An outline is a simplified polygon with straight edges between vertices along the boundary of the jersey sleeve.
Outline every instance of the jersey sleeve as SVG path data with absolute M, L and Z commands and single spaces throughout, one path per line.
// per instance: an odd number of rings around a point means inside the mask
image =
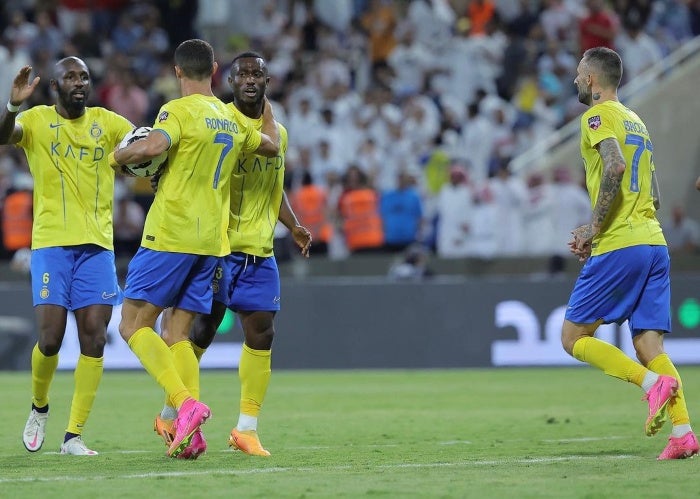
M 181 137 L 182 131 L 181 121 L 182 117 L 178 113 L 180 110 L 172 101 L 162 106 L 159 111 L 155 122 L 152 128 L 154 130 L 159 130 L 164 133 L 169 142 L 169 148 L 175 144 L 179 143 Z
M 257 150 L 262 142 L 262 135 L 247 118 L 244 120 L 239 120 L 239 125 L 246 129 L 242 131 L 245 137 L 241 147 L 242 151 L 248 153 L 252 153 Z
M 35 120 L 32 120 L 32 110 L 30 109 L 20 113 L 16 116 L 15 123 L 21 126 L 22 130 L 22 136 L 20 140 L 15 144 L 18 147 L 26 148 L 30 147 L 32 140 L 32 130 L 30 124 Z
M 584 114 L 581 121 L 582 134 L 591 147 L 594 147 L 606 138 L 616 138 L 613 121 L 613 115 L 600 106 L 596 106 Z

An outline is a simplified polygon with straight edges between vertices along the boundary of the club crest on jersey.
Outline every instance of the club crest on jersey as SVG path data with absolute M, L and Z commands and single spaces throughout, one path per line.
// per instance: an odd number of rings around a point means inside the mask
M 90 130 L 90 135 L 95 139 L 97 139 L 102 135 L 103 131 L 97 122 L 93 122 L 93 123 Z
M 589 128 L 593 130 L 597 130 L 601 125 L 601 117 L 598 115 L 594 116 L 593 116 L 588 119 L 588 124 Z
M 162 111 L 158 117 L 159 124 L 165 121 L 166 121 L 169 115 L 170 114 L 166 111 Z

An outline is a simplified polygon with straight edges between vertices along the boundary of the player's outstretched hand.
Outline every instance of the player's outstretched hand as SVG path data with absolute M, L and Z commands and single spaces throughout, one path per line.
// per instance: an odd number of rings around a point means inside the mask
M 300 225 L 296 225 L 292 230 L 292 236 L 295 242 L 300 249 L 301 247 L 301 253 L 304 257 L 308 258 L 310 255 L 310 249 L 312 238 L 310 231 L 306 228 Z
M 21 105 L 33 92 L 40 80 L 40 76 L 37 76 L 29 83 L 29 76 L 32 70 L 32 66 L 23 66 L 14 79 L 9 101 L 14 105 Z

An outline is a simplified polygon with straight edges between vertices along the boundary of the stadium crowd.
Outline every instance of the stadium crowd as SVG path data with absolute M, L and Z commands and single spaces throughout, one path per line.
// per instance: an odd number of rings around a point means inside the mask
M 214 92 L 227 103 L 232 98 L 226 80 L 230 60 L 243 50 L 256 50 L 268 60 L 271 80 L 268 90 L 277 118 L 289 131 L 285 187 L 298 216 L 314 235 L 313 252 L 340 259 L 364 251 L 401 251 L 419 242 L 443 258 L 566 255 L 570 230 L 588 220 L 591 204 L 568 164 L 549 171 L 513 176 L 508 167 L 510 159 L 582 112 L 572 82 L 579 56 L 586 48 L 603 45 L 618 50 L 624 62 L 627 82 L 700 32 L 700 0 L 519 0 L 267 0 L 256 2 L 217 0 L 6 0 L 0 18 L 0 64 L 4 69 L 0 84 L 0 102 L 7 101 L 14 73 L 27 64 L 43 78 L 29 105 L 50 103 L 49 72 L 56 59 L 73 54 L 87 61 L 95 84 L 89 101 L 123 115 L 135 125 L 151 125 L 161 104 L 180 95 L 171 60 L 174 47 L 186 38 L 199 37 L 211 42 L 220 65 Z M 0 204 L 3 213 L 1 257 L 7 258 L 31 242 L 31 180 L 23 153 L 12 146 L 0 147 Z M 149 180 L 120 176 L 115 193 L 114 226 L 117 255 L 131 256 L 137 247 L 152 194 Z M 697 225 L 678 208 L 682 226 L 679 248 L 695 252 L 700 244 Z

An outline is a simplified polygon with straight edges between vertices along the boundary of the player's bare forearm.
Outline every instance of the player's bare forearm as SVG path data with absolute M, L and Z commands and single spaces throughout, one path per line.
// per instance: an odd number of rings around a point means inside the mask
M 7 144 L 17 142 L 12 140 L 15 129 L 15 121 L 16 113 L 11 113 L 6 109 L 4 109 L 0 118 L 0 144 Z
M 300 225 L 296 216 L 289 202 L 286 192 L 283 192 L 278 219 L 278 220 L 284 224 L 287 229 L 292 230 L 295 225 Z
M 146 138 L 137 140 L 125 147 L 114 151 L 114 161 L 120 165 L 139 163 L 147 161 L 156 157 L 169 148 L 169 140 L 161 132 L 150 132 Z
M 283 197 L 281 201 L 280 210 L 278 217 L 279 221 L 283 223 L 290 231 L 295 242 L 301 250 L 302 255 L 308 258 L 310 246 L 312 241 L 311 233 L 308 229 L 300 224 L 288 200 L 287 194 L 283 192 Z
M 699 176 L 695 183 L 695 188 L 700 191 L 700 176 Z
M 597 200 L 593 210 L 592 223 L 593 228 L 597 233 L 600 229 L 611 208 L 615 198 L 620 190 L 621 182 L 626 166 L 624 158 L 618 142 L 615 138 L 604 139 L 599 145 L 598 150 L 603 161 L 603 171 Z

